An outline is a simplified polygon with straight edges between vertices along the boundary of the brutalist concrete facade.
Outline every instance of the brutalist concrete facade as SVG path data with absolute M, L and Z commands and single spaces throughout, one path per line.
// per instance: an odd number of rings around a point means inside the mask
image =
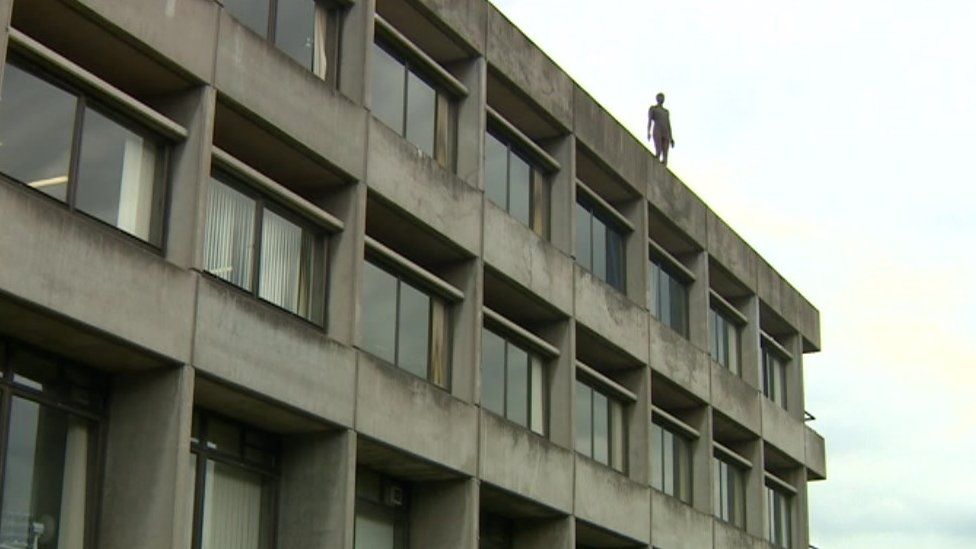
M 89 543 L 103 549 L 191 548 L 194 515 L 190 444 L 193 409 L 206 408 L 282 437 L 275 546 L 281 549 L 353 548 L 357 466 L 374 469 L 412 485 L 409 547 L 458 549 L 479 547 L 479 521 L 486 510 L 513 519 L 512 548 L 623 547 L 768 547 L 764 488 L 772 476 L 792 493 L 790 547 L 808 546 L 807 481 L 826 477 L 824 440 L 805 424 L 802 357 L 820 348 L 819 313 L 810 303 L 502 14 L 485 0 L 346 0 L 335 5 L 338 39 L 329 77 L 322 79 L 236 20 L 219 0 L 0 0 L 0 53 L 33 59 L 63 79 L 169 135 L 163 246 L 151 247 L 13 181 L 0 181 L 0 337 L 49 351 L 110 377 Z M 336 220 L 328 237 L 328 282 L 323 326 L 312 324 L 202 272 L 208 176 L 222 155 L 238 159 Z M 363 265 L 369 252 L 391 248 L 461 295 L 450 303 L 450 382 L 443 389 L 361 351 Z M 442 162 L 430 157 L 371 115 L 371 51 L 377 27 L 406 41 L 461 87 L 451 103 L 450 155 Z M 542 437 L 480 407 L 483 307 L 489 307 L 555 351 L 546 365 L 547 427 Z M 506 120 L 545 161 L 549 207 L 543 236 L 487 200 L 484 191 L 485 131 L 492 120 Z M 626 467 L 618 471 L 574 452 L 574 385 L 580 361 L 606 358 L 606 376 L 634 396 L 626 412 Z M 584 191 L 614 211 L 626 228 L 624 286 L 615 290 L 574 261 L 576 196 Z M 657 415 L 677 421 L 691 432 L 691 489 L 685 502 L 652 488 L 651 425 Z M 660 323 L 651 312 L 649 258 L 656 253 L 678 263 L 688 276 L 687 338 Z M 744 480 L 745 516 L 741 529 L 714 517 L 712 457 L 718 446 L 748 464 Z M 740 376 L 710 359 L 708 311 L 715 299 L 729 304 L 744 320 L 740 332 Z M 772 340 L 786 355 L 786 409 L 763 396 L 761 356 L 763 340 Z

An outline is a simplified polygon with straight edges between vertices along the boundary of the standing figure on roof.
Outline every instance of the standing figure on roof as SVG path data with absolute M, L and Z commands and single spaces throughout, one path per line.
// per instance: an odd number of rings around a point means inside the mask
M 663 105 L 665 98 L 664 93 L 658 93 L 656 97 L 657 104 L 650 107 L 648 113 L 647 139 L 650 141 L 653 138 L 656 156 L 666 167 L 667 163 L 669 149 L 675 145 L 670 123 L 669 112 Z

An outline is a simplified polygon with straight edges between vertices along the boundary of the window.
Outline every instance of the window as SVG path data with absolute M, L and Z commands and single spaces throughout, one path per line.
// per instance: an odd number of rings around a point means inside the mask
M 575 447 L 577 452 L 620 471 L 624 471 L 624 422 L 623 405 L 602 391 L 582 381 L 576 380 L 576 434 Z
M 487 409 L 537 433 L 545 435 L 544 420 L 544 366 L 541 358 L 487 329 L 483 329 L 482 350 L 482 406 Z
M 667 426 L 654 422 L 652 426 L 652 486 L 666 494 L 676 497 L 686 503 L 690 503 L 691 499 L 692 464 L 691 443 L 688 439 L 672 430 Z
M 727 313 L 713 306 L 709 311 L 709 323 L 710 357 L 736 375 L 741 375 L 739 360 L 739 326 Z
M 443 300 L 427 293 L 405 279 L 367 260 L 364 266 L 362 346 L 364 350 L 419 377 L 427 379 L 443 388 L 448 386 L 447 327 L 447 305 Z
M 773 345 L 764 340 L 761 347 L 762 360 L 763 388 L 764 395 L 784 409 L 787 409 L 786 376 L 786 364 L 785 357 L 774 348 Z
M 194 496 L 193 549 L 271 549 L 274 545 L 274 525 L 279 459 L 279 440 L 273 435 L 199 409 L 194 411 L 191 444 L 191 451 L 194 479 Z
M 486 134 L 485 165 L 485 192 L 488 199 L 506 211 L 520 222 L 531 227 L 539 236 L 548 237 L 548 187 L 544 174 L 527 160 L 525 154 L 498 133 L 489 130 Z
M 714 457 L 713 488 L 714 513 L 717 518 L 741 528 L 745 526 L 745 472 L 735 465 L 717 456 Z
M 652 256 L 650 264 L 650 291 L 649 300 L 652 315 L 665 325 L 684 337 L 688 338 L 688 291 L 685 285 L 666 262 Z
M 375 42 L 373 48 L 372 112 L 377 118 L 445 167 L 451 163 L 448 147 L 451 140 L 451 99 L 430 81 L 421 67 L 395 52 L 394 47 Z
M 328 67 L 336 67 L 339 36 L 339 8 L 331 3 L 323 0 L 224 0 L 224 6 L 233 16 L 250 29 L 272 42 L 281 50 L 297 62 L 320 77 L 335 83 L 337 70 Z
M 0 502 L 0 547 L 49 549 L 91 546 L 92 518 L 89 487 L 94 486 L 94 464 L 98 463 L 98 433 L 104 398 L 104 382 L 84 369 L 12 344 L 6 347 L 0 340 L 2 408 L 0 412 L 6 434 L 3 443 L 3 484 Z
M 792 496 L 784 491 L 767 484 L 765 488 L 768 532 L 768 539 L 773 545 L 789 549 L 791 545 L 792 534 L 791 507 Z
M 499 515 L 482 512 L 480 516 L 479 525 L 479 549 L 511 549 L 514 545 L 515 522 L 511 519 Z
M 610 221 L 608 216 L 595 205 L 579 196 L 576 207 L 576 262 L 596 276 L 621 292 L 625 292 L 625 275 L 624 236 L 620 229 Z
M 206 271 L 292 313 L 320 324 L 324 322 L 325 240 L 324 236 L 296 217 L 237 185 L 235 179 L 218 171 L 210 178 L 203 263 Z
M 365 468 L 358 468 L 356 474 L 356 495 L 354 549 L 406 549 L 408 545 L 409 501 L 409 488 L 404 484 Z
M 57 85 L 15 62 L 5 64 L 0 104 L 0 134 L 4 135 L 0 149 L 0 172 L 13 179 L 153 245 L 161 246 L 163 182 L 165 173 L 166 149 L 160 140 L 99 105 L 90 97 Z

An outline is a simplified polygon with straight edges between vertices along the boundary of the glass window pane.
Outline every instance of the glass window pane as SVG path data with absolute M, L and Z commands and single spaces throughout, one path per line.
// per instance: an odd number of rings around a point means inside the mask
M 485 154 L 485 193 L 487 198 L 503 209 L 507 208 L 508 150 L 506 146 L 490 133 L 486 133 Z
M 0 172 L 62 201 L 66 200 L 69 163 L 77 100 L 74 96 L 30 74 L 7 62 L 4 69 L 2 91 L 0 95 Z
M 78 209 L 119 228 L 144 240 L 149 240 L 153 217 L 157 154 L 159 149 L 155 144 L 96 111 L 90 108 L 85 110 L 78 173 L 76 205 Z
M 593 458 L 600 463 L 609 464 L 609 403 L 606 396 L 594 390 L 593 393 Z
M 671 294 L 671 327 L 680 334 L 687 336 L 687 291 L 683 284 L 676 278 L 670 276 Z
M 400 315 L 399 319 L 397 365 L 420 377 L 427 378 L 428 374 L 428 366 L 430 323 L 430 297 L 408 284 L 400 282 Z
M 663 490 L 664 483 L 663 482 L 664 469 L 663 458 L 664 451 L 663 430 L 658 424 L 652 422 L 651 438 L 652 476 L 651 483 L 653 487 L 659 490 Z
M 623 406 L 620 402 L 609 400 L 609 413 L 610 433 L 609 437 L 611 466 L 617 470 L 623 472 L 625 468 L 627 447 L 626 440 L 625 422 L 623 410 Z
M 204 267 L 206 271 L 249 291 L 252 287 L 253 244 L 256 201 L 211 177 L 209 185 L 209 193 L 204 250 Z
M 89 448 L 92 442 L 92 425 L 82 418 L 14 396 L 11 404 L 5 466 L 2 506 L 3 512 L 0 518 L 0 547 L 50 548 L 65 547 L 82 547 L 84 543 Z
M 592 456 L 592 389 L 588 386 L 578 381 L 576 383 L 576 411 L 575 409 L 576 420 L 575 447 L 576 451 L 588 456 Z
M 312 69 L 314 46 L 315 0 L 277 0 L 275 40 L 277 46 L 294 59 L 308 69 Z
M 380 514 L 362 511 L 357 511 L 355 519 L 355 549 L 395 549 L 395 521 L 389 517 L 381 516 Z
M 395 363 L 397 295 L 397 280 L 393 276 L 367 261 L 364 265 L 364 275 L 362 309 L 362 341 L 363 349 L 388 362 Z
M 576 209 L 576 261 L 583 267 L 588 270 L 592 270 L 591 218 L 590 212 L 577 202 Z
M 712 485 L 713 489 L 712 493 L 713 509 L 713 514 L 719 518 L 724 518 L 722 515 L 722 492 L 723 494 L 721 478 L 721 463 L 718 459 L 713 457 L 713 472 Z
M 224 0 L 223 4 L 230 14 L 243 24 L 254 31 L 263 36 L 267 35 L 270 2 L 267 0 Z
M 736 375 L 740 375 L 739 362 L 739 331 L 737 326 L 731 323 L 727 323 L 727 335 L 728 347 L 727 356 L 729 369 Z
M 523 350 L 509 343 L 507 347 L 507 365 L 506 388 L 507 417 L 514 422 L 524 426 L 528 426 L 528 385 L 529 381 L 528 354 Z
M 603 281 L 607 281 L 607 251 L 606 247 L 607 243 L 607 234 L 606 225 L 594 215 L 592 223 L 592 271 L 595 276 Z
M 625 281 L 625 256 L 623 236 L 608 226 L 607 231 L 607 282 L 616 289 L 622 292 L 626 289 L 624 287 Z
M 505 340 L 488 330 L 483 329 L 482 350 L 482 406 L 491 411 L 500 415 L 504 414 L 505 368 Z
M 207 465 L 203 508 L 202 549 L 269 549 L 271 545 L 271 504 L 272 496 L 271 489 L 260 475 L 232 466 L 208 460 Z
M 674 445 L 674 435 L 665 429 L 662 439 L 663 444 L 662 447 L 663 453 L 662 457 L 663 461 L 663 490 L 667 495 L 675 495 L 675 487 L 674 482 L 675 478 Z
M 530 224 L 531 212 L 531 182 L 532 172 L 531 167 L 527 162 L 513 152 L 510 157 L 509 192 L 509 213 L 518 220 L 526 225 Z
M 302 228 L 270 210 L 265 209 L 262 223 L 260 267 L 258 283 L 259 288 L 258 293 L 259 297 L 297 314 L 307 315 L 311 280 L 312 239 Z
M 433 156 L 435 136 L 437 94 L 434 88 L 414 73 L 408 71 L 407 78 L 407 120 L 405 137 L 428 155 Z
M 378 45 L 374 44 L 373 48 L 372 111 L 373 115 L 397 132 L 402 135 L 404 130 L 404 107 L 406 79 L 406 72 L 403 65 Z
M 536 356 L 530 356 L 531 366 L 531 376 L 530 415 L 531 429 L 539 434 L 545 434 L 545 407 L 546 393 L 544 363 Z

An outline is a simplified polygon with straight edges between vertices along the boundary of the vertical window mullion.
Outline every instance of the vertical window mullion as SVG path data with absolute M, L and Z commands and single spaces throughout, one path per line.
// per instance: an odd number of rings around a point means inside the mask
M 276 42 L 276 24 L 275 24 L 277 17 L 277 0 L 268 0 L 268 10 L 267 33 L 268 41 L 274 45 Z
M 396 291 L 394 323 L 394 365 L 399 367 L 400 333 L 400 316 L 402 312 L 401 303 L 401 290 L 402 282 L 398 277 L 396 280 Z
M 78 95 L 76 102 L 76 109 L 68 169 L 68 181 L 66 193 L 66 202 L 69 208 L 74 210 L 76 197 L 78 173 L 80 164 L 82 133 L 84 121 L 84 114 L 87 108 L 87 102 L 84 96 Z
M 403 63 L 404 73 L 404 85 L 402 109 L 403 115 L 403 124 L 400 130 L 402 136 L 406 137 L 409 124 L 408 116 L 409 114 L 409 95 L 410 79 L 412 75 L 410 68 L 410 65 L 405 59 Z
M 263 200 L 256 200 L 255 207 L 255 218 L 253 231 L 252 244 L 251 287 L 247 289 L 255 296 L 258 296 L 262 279 L 260 270 L 262 254 L 262 243 L 263 223 L 264 213 L 266 205 Z

